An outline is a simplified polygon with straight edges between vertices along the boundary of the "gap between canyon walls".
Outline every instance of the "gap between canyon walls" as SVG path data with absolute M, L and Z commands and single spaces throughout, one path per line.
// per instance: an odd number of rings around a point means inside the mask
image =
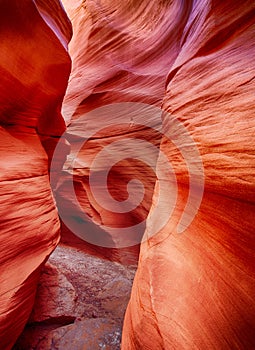
M 82 347 L 95 348 L 101 344 L 112 350 L 119 348 L 121 331 L 124 313 L 129 297 L 133 278 L 139 250 L 139 243 L 134 248 L 129 241 L 126 247 L 120 249 L 109 231 L 100 229 L 100 224 L 106 224 L 121 229 L 126 226 L 145 220 L 150 209 L 154 186 L 156 178 L 149 166 L 145 166 L 142 161 L 132 160 L 132 155 L 122 163 L 116 164 L 111 173 L 113 180 L 109 185 L 110 191 L 118 200 L 125 199 L 127 183 L 131 178 L 139 178 L 145 185 L 145 197 L 138 209 L 124 215 L 116 215 L 101 211 L 89 193 L 88 184 L 87 162 L 93 155 L 93 151 L 112 142 L 111 138 L 123 138 L 130 137 L 143 139 L 153 144 L 157 151 L 153 156 L 153 169 L 156 165 L 158 152 L 162 135 L 153 127 L 161 123 L 161 113 L 157 112 L 156 119 L 147 125 L 145 120 L 139 125 L 133 127 L 128 112 L 120 125 L 117 114 L 113 125 L 107 127 L 104 119 L 102 124 L 96 125 L 99 121 L 95 118 L 85 118 L 85 124 L 74 124 L 80 115 L 98 106 L 115 102 L 145 102 L 149 105 L 161 105 L 164 92 L 164 83 L 168 62 L 167 53 L 162 46 L 159 53 L 157 47 L 150 53 L 151 57 L 146 64 L 151 66 L 150 60 L 156 58 L 160 65 L 150 78 L 148 67 L 139 67 L 140 63 L 133 63 L 139 71 L 133 73 L 123 66 L 125 59 L 111 58 L 110 65 L 113 75 L 109 77 L 109 67 L 104 68 L 105 76 L 100 72 L 103 85 L 102 89 L 108 91 L 103 82 L 115 85 L 116 92 L 109 96 L 109 101 L 98 100 L 98 94 L 90 93 L 91 97 L 85 96 L 89 91 L 86 85 L 89 68 L 82 66 L 77 68 L 85 74 L 79 85 L 76 80 L 70 90 L 80 88 L 79 95 L 82 100 L 76 107 L 67 132 L 61 140 L 45 136 L 43 129 L 39 127 L 42 144 L 46 148 L 50 163 L 54 156 L 54 164 L 50 166 L 51 181 L 61 219 L 66 219 L 61 211 L 63 206 L 68 219 L 74 220 L 75 224 L 84 223 L 84 212 L 98 223 L 86 217 L 85 232 L 88 236 L 82 241 L 71 232 L 62 220 L 62 243 L 55 251 L 42 271 L 37 292 L 35 305 L 27 326 L 16 344 L 15 349 L 24 349 L 65 348 Z M 97 80 L 102 54 L 95 62 L 93 50 L 83 51 L 84 35 L 89 27 L 83 16 L 84 7 L 78 7 L 82 12 L 77 14 L 79 27 L 74 27 L 73 41 L 77 39 L 75 34 L 80 35 L 81 44 L 77 45 L 86 64 L 92 65 L 92 84 L 100 85 Z M 94 20 L 93 32 L 97 32 L 97 25 L 102 26 L 103 31 L 99 36 L 110 36 L 117 45 L 117 52 L 107 49 L 105 55 L 108 51 L 119 56 L 123 49 L 124 39 L 109 26 L 105 28 L 104 20 L 100 17 Z M 83 140 L 84 134 L 91 126 L 100 131 L 88 141 L 84 152 L 79 152 L 78 167 L 69 167 L 76 144 Z M 112 243 L 110 250 L 107 245 L 91 245 L 89 238 L 97 234 L 107 238 Z M 151 33 L 145 31 L 136 41 L 135 52 L 130 52 L 131 59 L 139 52 L 141 43 Z M 82 211 L 69 192 L 69 181 L 75 182 L 75 193 L 82 204 Z M 55 25 L 55 21 L 50 18 L 44 3 L 40 1 L 40 6 L 45 22 Z M 75 69 L 76 61 L 73 55 L 78 53 L 74 50 L 72 54 L 73 68 L 70 79 L 70 86 L 77 73 Z M 64 116 L 68 115 L 69 98 L 67 93 L 63 108 Z M 126 267 L 113 263 L 100 260 L 101 256 L 123 263 Z M 61 151 L 57 156 L 54 150 L 56 143 L 61 144 Z M 166 25 L 166 17 L 159 18 L 159 24 Z M 92 34 L 90 44 L 94 46 L 93 42 L 98 39 Z M 127 41 L 127 53 L 130 49 L 130 37 Z M 67 155 L 69 156 L 62 172 L 61 170 Z M 95 100 L 96 104 L 91 106 L 88 100 Z M 115 79 L 124 78 L 124 85 Z M 152 83 L 151 91 L 146 92 L 146 88 Z M 140 231 L 140 238 L 144 232 L 145 224 Z M 160 56 L 164 52 L 166 63 Z M 97 17 L 97 7 L 92 12 Z M 147 56 L 143 55 L 138 61 L 142 61 Z M 125 135 L 131 126 L 130 135 Z M 71 100 L 70 105 L 75 104 L 76 100 Z M 118 130 L 112 128 L 119 124 Z M 163 33 L 163 27 L 157 35 Z M 70 145 L 74 147 L 70 154 Z M 83 55 L 90 55 L 90 60 Z M 59 79 L 56 74 L 52 79 Z M 85 111 L 78 108 L 89 108 Z M 150 44 L 146 44 L 150 52 Z M 83 272 L 81 266 L 86 268 Z
M 135 231 L 131 237 L 122 236 L 119 240 L 106 227 L 113 228 L 120 232 L 127 227 L 143 222 L 139 234 L 141 239 L 144 232 L 146 218 L 151 207 L 156 178 L 155 173 L 162 135 L 159 128 L 162 124 L 160 106 L 164 97 L 166 76 L 178 53 L 178 44 L 189 13 L 190 4 L 184 8 L 178 2 L 173 5 L 156 3 L 147 10 L 143 4 L 140 8 L 134 3 L 127 7 L 127 14 L 119 8 L 125 28 L 119 27 L 118 14 L 108 22 L 104 19 L 109 7 L 101 11 L 96 2 L 87 2 L 88 7 L 70 2 L 71 8 L 69 14 L 73 24 L 73 38 L 69 46 L 72 59 L 72 70 L 63 106 L 63 114 L 68 125 L 67 131 L 60 141 L 60 152 L 48 153 L 53 162 L 50 168 L 52 185 L 62 223 L 61 244 L 51 256 L 41 275 L 34 308 L 26 328 L 16 345 L 17 349 L 72 349 L 96 348 L 100 346 L 112 349 L 119 349 L 122 324 L 125 309 L 129 298 L 131 285 L 139 251 L 139 246 Z M 133 159 L 133 154 L 122 159 L 112 167 L 107 187 L 113 198 L 124 201 L 127 197 L 127 183 L 134 178 L 138 179 L 144 184 L 145 190 L 144 198 L 139 206 L 130 212 L 120 213 L 110 212 L 99 207 L 105 198 L 99 198 L 99 206 L 90 192 L 88 171 L 91 161 L 100 150 L 123 139 L 143 140 L 155 148 L 144 149 L 140 152 L 141 159 Z M 111 111 L 109 120 L 102 112 L 89 114 L 94 108 L 115 103 L 124 103 L 123 108 L 114 107 Z M 157 14 L 154 23 L 150 21 L 140 22 L 140 14 L 146 10 L 146 16 L 156 10 Z M 128 101 L 135 105 L 134 118 L 130 118 L 130 110 L 126 108 Z M 101 260 L 101 256 L 120 262 L 127 267 Z M 84 235 L 83 240 L 72 233 L 77 227 Z M 52 150 L 52 140 L 42 140 L 45 146 Z M 170 12 L 177 23 L 169 23 Z M 67 154 L 67 159 L 62 172 L 60 167 Z M 180 27 L 179 37 L 175 30 L 176 25 Z M 102 182 L 100 170 L 97 186 Z M 149 159 L 149 164 L 144 163 L 144 155 Z M 149 106 L 157 106 L 158 110 L 150 110 Z M 92 245 L 96 236 L 100 236 L 96 244 Z M 87 141 L 88 129 L 92 137 Z M 112 150 L 116 155 L 120 149 L 116 148 Z M 138 124 L 135 113 L 141 117 Z M 134 17 L 129 18 L 130 9 Z M 74 183 L 74 192 L 72 188 L 69 183 Z M 152 120 L 147 120 L 149 113 Z M 156 7 L 160 4 L 160 12 Z
M 71 145 L 71 152 L 56 185 L 55 196 L 63 224 L 62 237 L 63 243 L 86 249 L 90 248 L 111 259 L 125 264 L 136 263 L 139 252 L 139 244 L 146 226 L 146 218 L 151 207 L 154 187 L 156 177 L 155 170 L 162 137 L 160 109 L 153 114 L 148 107 L 162 105 L 165 89 L 166 77 L 178 54 L 182 34 L 191 10 L 192 3 L 188 1 L 184 7 L 180 2 L 156 2 L 148 4 L 144 2 L 138 3 L 129 1 L 124 4 L 90 1 L 78 1 L 74 3 L 62 1 L 73 24 L 74 34 L 68 48 L 72 59 L 72 70 L 63 105 L 63 115 L 68 125 L 65 137 Z M 128 192 L 127 183 L 135 178 L 144 185 L 144 199 L 132 210 L 121 213 L 106 208 L 105 192 L 108 191 L 114 199 L 121 202 L 127 200 Z M 102 189 L 96 199 L 89 182 L 93 161 L 99 152 L 114 143 L 119 147 L 112 147 L 110 151 L 114 155 L 107 161 L 113 165 L 109 173 L 107 188 L 102 188 L 103 172 L 99 165 L 96 177 L 96 186 Z M 143 148 L 135 160 L 130 146 L 119 146 L 120 140 L 138 139 L 153 145 L 157 152 Z M 137 115 L 142 118 L 131 118 L 128 103 L 134 103 Z M 114 164 L 115 159 L 122 152 L 122 158 Z M 150 156 L 152 165 L 145 163 Z M 126 228 L 130 228 L 129 232 L 121 234 Z M 110 110 L 103 106 L 111 105 Z M 74 230 L 79 234 L 73 235 Z M 139 229 L 134 228 L 139 225 Z

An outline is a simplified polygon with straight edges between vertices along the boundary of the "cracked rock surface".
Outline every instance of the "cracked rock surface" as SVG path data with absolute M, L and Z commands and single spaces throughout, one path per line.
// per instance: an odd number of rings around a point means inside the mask
M 34 308 L 31 314 L 29 323 L 15 346 L 14 350 L 56 350 L 103 349 L 116 350 L 120 348 L 121 332 L 125 310 L 128 302 L 135 270 L 135 266 L 128 267 L 92 256 L 73 248 L 62 246 L 58 246 L 52 255 L 42 271 Z

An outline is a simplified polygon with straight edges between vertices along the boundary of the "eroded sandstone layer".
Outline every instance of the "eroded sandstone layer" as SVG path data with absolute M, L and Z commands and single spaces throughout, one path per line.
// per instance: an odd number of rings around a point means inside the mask
M 159 191 L 166 173 L 159 174 L 155 186 L 149 186 L 154 193 L 152 205 L 146 225 L 146 235 L 150 239 L 142 244 L 138 270 L 125 320 L 122 349 L 241 349 L 254 348 L 255 314 L 253 299 L 255 285 L 253 237 L 254 227 L 254 96 L 254 59 L 255 11 L 254 4 L 249 1 L 127 1 L 123 4 L 116 1 L 63 1 L 74 26 L 75 34 L 70 48 L 74 64 L 63 110 L 69 126 L 69 140 L 78 143 L 84 137 L 79 118 L 89 111 L 106 104 L 120 102 L 141 102 L 161 107 L 168 112 L 162 115 L 163 135 L 159 149 L 167 155 L 176 175 L 176 184 L 170 181 L 168 191 Z M 76 193 L 84 209 L 99 226 L 110 220 L 114 226 L 120 222 L 116 215 L 108 215 L 99 209 L 90 194 L 88 183 L 90 158 L 115 137 L 114 128 L 105 134 L 97 134 L 89 147 L 78 155 L 76 164 L 69 173 L 68 162 L 57 195 L 77 212 L 77 207 L 65 191 L 65 185 L 73 173 L 77 182 Z M 159 230 L 163 216 L 168 214 L 167 209 L 161 211 L 157 216 L 153 214 L 159 199 L 167 203 L 174 194 L 178 186 L 176 206 L 165 227 Z M 121 180 L 126 168 L 120 166 L 114 178 L 120 200 L 125 198 Z M 144 184 L 151 178 L 146 171 L 142 172 Z M 124 138 L 128 136 L 130 128 L 126 126 L 122 131 Z M 124 218 L 126 225 L 133 218 L 131 213 Z M 100 120 L 95 118 L 94 124 L 98 130 Z M 201 206 L 199 197 L 202 190 L 203 196 Z M 83 218 L 81 211 L 76 220 Z M 132 169 L 131 175 L 136 176 L 136 171 Z M 194 204 L 186 207 L 187 201 Z M 143 217 L 138 210 L 139 220 Z M 159 159 L 158 168 L 163 164 Z
M 49 183 L 47 154 L 41 142 L 49 144 L 65 130 L 65 124 L 60 112 L 63 98 L 66 88 L 71 65 L 67 49 L 67 44 L 71 36 L 71 25 L 59 1 L 13 1 L 0 1 L 0 73 L 2 81 L 0 87 L 0 166 L 1 170 L 0 207 L 1 249 L 0 260 L 0 347 L 5 350 L 11 348 L 26 323 L 32 308 L 41 265 L 53 250 L 59 239 L 59 222 Z
M 160 106 L 164 95 L 166 76 L 176 57 L 180 40 L 186 17 L 186 9 L 179 3 L 171 4 L 167 2 L 128 2 L 123 3 L 103 1 L 63 1 L 73 25 L 74 34 L 69 47 L 73 63 L 70 79 L 63 106 L 63 114 L 68 126 L 66 137 L 71 145 L 71 154 L 58 183 L 56 191 L 56 197 L 61 216 L 67 228 L 63 237 L 64 241 L 70 243 L 77 239 L 70 234 L 77 228 L 82 232 L 85 241 L 95 244 L 95 249 L 102 251 L 101 247 L 106 247 L 103 252 L 112 259 L 116 259 L 125 263 L 137 261 L 137 248 L 128 248 L 139 242 L 145 229 L 145 221 L 150 208 L 156 178 L 150 166 L 129 157 L 125 159 L 125 152 L 123 148 L 123 159 L 113 167 L 109 177 L 108 190 L 115 199 L 122 201 L 127 199 L 127 183 L 133 178 L 140 180 L 145 187 L 144 201 L 132 211 L 119 213 L 105 209 L 104 188 L 98 202 L 94 197 L 89 185 L 89 178 L 92 161 L 101 149 L 116 141 L 131 138 L 142 139 L 151 143 L 159 149 L 161 135 L 152 128 L 146 128 L 146 114 L 138 108 L 137 113 L 141 112 L 145 117 L 140 126 L 132 120 L 123 106 L 124 119 L 119 111 L 108 112 L 108 119 L 99 113 L 88 115 L 88 112 L 105 105 L 129 102 Z M 121 238 L 118 231 L 115 236 L 114 230 L 134 226 L 143 222 L 143 228 L 138 232 L 130 230 L 130 237 Z M 149 126 L 161 124 L 161 117 L 159 113 L 149 122 Z M 70 191 L 70 182 L 73 178 L 77 199 Z M 98 175 L 98 187 L 102 181 L 99 166 Z M 110 152 L 116 154 L 122 151 L 117 147 Z M 84 145 L 76 156 L 75 154 L 83 141 Z M 177 20 L 173 23 L 169 20 L 172 16 Z M 149 155 L 156 166 L 156 158 Z M 95 242 L 94 236 L 101 237 Z M 83 245 L 80 239 L 79 246 Z
M 122 346 L 124 350 L 139 349 L 254 349 L 255 316 L 254 297 L 255 284 L 254 253 L 254 145 L 255 125 L 254 114 L 255 68 L 255 12 L 254 3 L 247 1 L 194 1 L 188 9 L 188 17 L 183 33 L 178 55 L 168 75 L 163 108 L 171 113 L 172 118 L 166 117 L 162 120 L 166 135 L 176 118 L 183 123 L 198 146 L 203 164 L 205 176 L 205 186 L 203 198 L 200 208 L 191 225 L 181 235 L 176 232 L 177 224 L 184 209 L 188 193 L 188 178 L 180 152 L 166 138 L 162 140 L 161 149 L 172 159 L 179 182 L 178 203 L 172 216 L 165 228 L 150 240 L 142 245 L 138 270 L 134 284 L 130 303 L 126 314 Z M 158 223 L 154 221 L 148 223 L 147 235 L 151 235 Z M 153 201 L 156 201 L 158 194 L 156 189 Z M 193 216 L 192 209 L 186 214 Z M 184 137 L 183 145 L 188 141 Z

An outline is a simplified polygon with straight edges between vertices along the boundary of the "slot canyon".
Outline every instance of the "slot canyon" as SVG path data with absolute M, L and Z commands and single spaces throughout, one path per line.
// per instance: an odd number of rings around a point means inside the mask
M 124 0 L 0 0 L 0 155 L 0 350 L 217 350 L 255 350 L 255 214 L 255 2 L 248 0 Z

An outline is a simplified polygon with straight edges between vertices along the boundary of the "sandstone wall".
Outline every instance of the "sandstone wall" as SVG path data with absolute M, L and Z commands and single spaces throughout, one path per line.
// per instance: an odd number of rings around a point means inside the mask
M 198 146 L 204 167 L 205 185 L 202 203 L 191 225 L 182 234 L 175 232 L 188 197 L 189 179 L 187 175 L 187 165 L 174 145 L 165 137 L 160 148 L 168 154 L 174 165 L 177 176 L 179 188 L 177 205 L 173 214 L 165 228 L 147 242 L 142 245 L 138 270 L 125 320 L 122 349 L 254 349 L 255 311 L 253 299 L 255 283 L 254 258 L 254 133 L 255 129 L 254 112 L 254 68 L 255 48 L 254 43 L 255 25 L 254 6 L 251 2 L 227 1 L 195 1 L 189 14 L 189 18 L 184 29 L 179 53 L 168 75 L 163 108 L 171 114 L 162 119 L 166 135 L 177 118 L 183 123 Z M 155 221 L 148 223 L 147 236 L 151 235 L 159 223 Z M 193 217 L 192 208 L 188 208 L 187 215 Z M 159 197 L 156 190 L 154 201 Z M 183 146 L 188 141 L 183 137 Z
M 249 1 L 216 1 L 212 0 L 196 1 L 128 1 L 124 3 L 104 1 L 71 1 L 63 1 L 74 26 L 75 33 L 70 49 L 73 60 L 73 69 L 63 108 L 66 120 L 70 125 L 68 129 L 69 140 L 78 144 L 86 138 L 79 118 L 95 108 L 111 103 L 122 102 L 141 102 L 160 107 L 167 112 L 154 121 L 160 123 L 162 116 L 163 136 L 157 146 L 168 157 L 176 176 L 176 183 L 170 181 L 168 191 L 159 191 L 167 173 L 159 173 L 154 190 L 155 179 L 148 175 L 147 169 L 138 172 L 154 197 L 147 202 L 151 208 L 146 224 L 146 235 L 149 239 L 142 244 L 138 268 L 129 305 L 125 319 L 122 349 L 249 349 L 255 347 L 253 338 L 255 313 L 253 300 L 254 288 L 254 254 L 253 250 L 254 212 L 254 58 L 255 53 L 254 42 L 255 27 L 254 4 Z M 77 208 L 64 188 L 73 173 L 77 182 L 76 194 L 85 210 L 98 228 L 107 222 L 118 226 L 120 219 L 101 210 L 94 201 L 89 191 L 88 181 L 90 162 L 94 152 L 114 140 L 114 127 L 104 135 L 99 133 L 83 153 L 79 153 L 78 161 L 70 173 L 63 174 L 58 194 L 63 201 L 77 213 Z M 119 198 L 125 198 L 123 179 L 125 168 L 120 166 L 114 178 Z M 172 216 L 166 207 L 155 215 L 155 209 L 159 200 L 168 204 L 178 186 L 176 201 Z M 87 127 L 95 126 L 96 130 L 100 129 L 100 118 L 88 119 Z M 133 213 L 126 216 L 122 222 L 127 224 L 133 220 Z M 164 215 L 169 215 L 167 224 L 159 230 Z M 129 129 L 126 125 L 121 131 L 124 138 L 128 135 Z M 147 216 L 148 208 L 142 216 L 141 211 L 136 213 L 139 220 Z M 138 176 L 131 163 L 131 176 Z M 176 231 L 180 228 L 186 229 L 181 234 Z M 158 169 L 163 164 L 159 158 Z M 200 204 L 201 191 L 204 195 Z
M 0 228 L 1 232 L 0 255 L 0 349 L 10 349 L 26 323 L 33 304 L 40 267 L 59 241 L 59 221 L 49 183 L 47 154 L 41 142 L 51 144 L 65 129 L 65 124 L 60 112 L 70 70 L 70 59 L 66 48 L 71 36 L 71 25 L 59 1 L 22 1 L 14 0 L 0 2 L 0 73 L 2 81 L 0 87 L 0 170 Z M 49 152 L 51 147 L 46 147 Z
M 66 225 L 63 240 L 68 243 L 76 241 L 79 246 L 83 245 L 82 241 L 77 241 L 70 232 L 80 230 L 84 242 L 94 243 L 94 248 L 111 258 L 127 262 L 136 262 L 138 247 L 128 248 L 138 242 L 144 232 L 146 218 L 150 209 L 155 180 L 155 176 L 148 166 L 131 158 L 125 159 L 125 150 L 123 150 L 123 161 L 115 165 L 109 177 L 108 188 L 114 198 L 121 201 L 127 199 L 127 183 L 132 178 L 140 179 L 145 187 L 145 194 L 143 202 L 133 210 L 120 214 L 105 209 L 104 193 L 97 202 L 91 192 L 89 184 L 89 170 L 95 157 L 101 149 L 116 141 L 132 138 L 141 139 L 151 143 L 159 149 L 161 135 L 153 129 L 145 128 L 146 123 L 153 126 L 161 124 L 161 116 L 158 112 L 148 123 L 145 109 L 137 106 L 137 114 L 145 115 L 140 127 L 130 117 L 124 106 L 122 115 L 119 109 L 108 113 L 108 117 L 96 112 L 88 113 L 101 106 L 125 102 L 142 103 L 160 107 L 164 96 L 166 77 L 178 54 L 183 29 L 187 20 L 188 10 L 179 2 L 162 1 L 150 2 L 125 1 L 125 3 L 104 1 L 64 1 L 63 3 L 73 24 L 74 34 L 69 47 L 73 63 L 70 79 L 63 106 L 63 114 L 68 126 L 66 137 L 71 145 L 70 161 L 66 163 L 57 187 L 56 194 L 57 202 L 61 212 L 61 217 Z M 128 240 L 119 234 L 123 228 L 134 226 L 142 222 L 144 226 L 139 232 L 131 228 Z M 70 180 L 73 176 L 76 197 L 70 193 Z M 99 168 L 98 173 L 98 184 L 103 183 Z M 110 152 L 114 154 L 121 153 L 117 147 Z M 155 166 L 157 157 L 153 161 Z M 108 248 L 102 250 L 101 246 Z M 115 235 L 114 230 L 119 230 Z M 76 153 L 81 146 L 80 152 Z

